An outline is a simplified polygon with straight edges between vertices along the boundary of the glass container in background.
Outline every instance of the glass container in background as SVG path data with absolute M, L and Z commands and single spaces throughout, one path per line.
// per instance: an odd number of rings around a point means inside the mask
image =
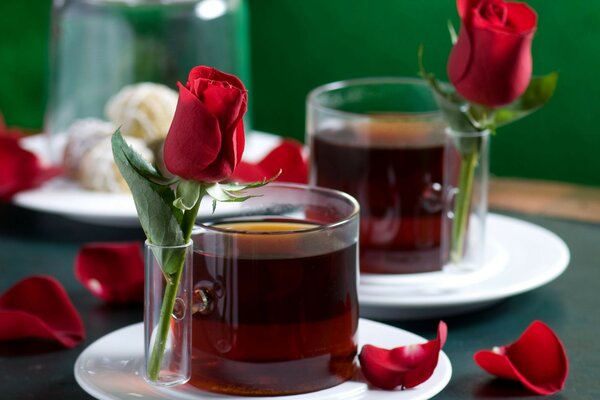
M 360 272 L 387 274 L 416 273 L 440 270 L 447 260 L 442 241 L 445 237 L 442 231 L 445 125 L 430 88 L 424 81 L 404 78 L 370 78 L 328 84 L 312 91 L 308 97 L 307 114 L 307 141 L 311 148 L 310 183 L 343 191 L 356 197 L 361 206 L 360 231 Z
M 53 12 L 49 98 L 46 120 L 46 130 L 53 134 L 64 132 L 76 120 L 86 118 L 105 118 L 105 108 L 107 101 L 125 86 L 140 82 L 161 83 L 177 91 L 176 81 L 186 82 L 189 70 L 196 65 L 208 65 L 238 76 L 245 82 L 249 82 L 247 15 L 245 0 L 55 0 Z

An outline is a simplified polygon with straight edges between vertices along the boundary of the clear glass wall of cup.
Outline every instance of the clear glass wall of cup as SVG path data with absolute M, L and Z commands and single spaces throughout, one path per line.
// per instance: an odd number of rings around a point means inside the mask
M 448 257 L 442 251 L 442 228 L 445 125 L 429 86 L 421 80 L 404 78 L 371 78 L 332 83 L 315 89 L 308 95 L 307 114 L 307 141 L 311 149 L 310 183 L 346 192 L 357 198 L 361 207 L 360 230 L 360 272 L 389 274 L 416 273 L 440 270 Z
M 74 121 L 85 118 L 104 118 L 106 102 L 126 85 L 141 82 L 151 82 L 163 84 L 175 90 L 178 80 L 185 84 L 189 70 L 196 65 L 208 65 L 238 76 L 245 82 L 249 82 L 247 15 L 245 0 L 54 0 L 52 20 L 51 63 L 46 130 L 53 134 L 64 132 Z
M 209 391 L 241 395 L 281 395 L 310 392 L 334 386 L 351 378 L 355 371 L 354 361 L 357 350 L 358 305 L 357 292 L 358 266 L 358 203 L 349 195 L 336 191 L 299 185 L 274 183 L 247 193 L 256 196 L 241 203 L 218 204 L 216 213 L 210 222 L 206 221 L 193 236 L 194 246 L 193 266 L 192 375 L 189 384 Z

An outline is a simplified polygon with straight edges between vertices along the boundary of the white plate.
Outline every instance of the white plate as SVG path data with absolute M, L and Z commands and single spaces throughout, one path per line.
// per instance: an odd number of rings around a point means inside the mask
M 172 388 L 158 389 L 146 383 L 141 375 L 143 359 L 143 324 L 139 323 L 113 332 L 99 339 L 86 348 L 77 359 L 74 369 L 76 381 L 87 393 L 101 400 L 132 399 L 162 399 L 185 400 L 220 399 L 248 399 L 248 397 L 237 397 L 215 394 L 199 390 L 188 384 Z M 429 399 L 441 391 L 449 382 L 452 371 L 451 363 L 445 353 L 441 352 L 438 365 L 430 379 L 415 388 L 406 390 L 385 391 L 370 388 L 365 382 L 358 379 L 346 382 L 335 387 L 307 394 L 278 397 L 261 397 L 261 399 L 304 400 L 418 400 Z M 389 348 L 424 341 L 426 340 L 410 332 L 372 321 L 361 319 L 359 323 L 359 348 L 367 343 Z
M 507 262 L 493 274 L 466 285 L 418 286 L 412 288 L 406 285 L 394 284 L 398 277 L 390 277 L 390 285 L 380 281 L 359 285 L 359 297 L 362 316 L 376 318 L 400 320 L 434 318 L 456 315 L 485 307 L 501 300 L 539 287 L 553 280 L 563 273 L 569 264 L 570 254 L 568 247 L 558 236 L 546 229 L 530 223 L 513 218 L 494 214 L 488 214 L 486 236 L 507 254 Z
M 38 211 L 59 215 L 75 220 L 100 225 L 137 227 L 139 222 L 133 199 L 129 194 L 96 192 L 84 189 L 74 181 L 59 177 L 48 182 L 41 187 L 36 189 L 19 193 L 13 199 L 14 203 L 22 207 Z M 280 142 L 281 138 L 275 135 L 257 132 L 252 132 L 246 136 L 246 150 L 244 154 L 244 161 L 258 161 Z M 52 158 L 50 149 L 51 144 L 47 135 L 37 135 L 24 139 L 24 147 L 34 152 L 43 160 L 47 162 Z M 210 202 L 204 201 L 200 211 L 200 216 L 212 214 Z M 52 144 L 54 153 L 62 153 L 60 140 L 55 140 Z M 220 203 L 217 212 L 225 212 L 233 205 Z
M 475 269 L 468 263 L 461 265 L 447 265 L 440 271 L 423 273 L 401 274 L 376 274 L 362 273 L 360 277 L 361 290 L 365 293 L 373 293 L 379 295 L 386 292 L 396 295 L 401 288 L 403 293 L 427 291 L 471 285 L 490 278 L 503 270 L 509 262 L 509 255 L 505 247 L 491 234 L 487 237 L 482 268 Z

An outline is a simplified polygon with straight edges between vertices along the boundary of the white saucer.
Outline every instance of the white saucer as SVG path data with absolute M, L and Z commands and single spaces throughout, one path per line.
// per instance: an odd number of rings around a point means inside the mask
M 379 295 L 389 292 L 395 296 L 402 287 L 402 293 L 406 294 L 410 291 L 431 291 L 432 287 L 437 290 L 447 288 L 456 288 L 460 286 L 468 286 L 489 278 L 501 272 L 507 265 L 509 261 L 509 255 L 506 248 L 495 238 L 493 232 L 487 236 L 483 264 L 480 268 L 474 269 L 467 263 L 463 265 L 447 265 L 440 271 L 423 273 L 401 274 L 379 274 L 361 273 L 360 280 L 360 285 L 363 293 L 371 293 Z
M 57 214 L 78 221 L 99 225 L 131 227 L 139 227 L 139 221 L 132 196 L 128 194 L 90 191 L 82 188 L 77 182 L 59 177 L 48 182 L 39 188 L 19 193 L 14 197 L 13 202 L 18 205 L 25 208 L 52 214 Z M 246 150 L 244 154 L 244 160 L 253 162 L 259 160 L 280 143 L 281 138 L 275 135 L 258 132 L 252 132 L 246 136 Z M 48 162 L 53 158 L 50 149 L 51 144 L 47 135 L 34 135 L 23 140 L 24 147 L 38 155 L 43 161 Z M 199 213 L 200 217 L 212 215 L 212 208 L 209 201 L 204 201 Z M 62 155 L 63 138 L 58 138 L 52 142 L 54 152 Z M 217 213 L 226 213 L 228 209 L 236 207 L 226 203 L 220 203 L 217 208 Z
M 87 393 L 101 400 L 130 399 L 162 399 L 185 400 L 220 399 L 248 399 L 248 397 L 237 397 L 214 394 L 209 392 L 201 391 L 190 385 L 186 385 L 165 389 L 158 389 L 146 383 L 140 373 L 143 361 L 143 324 L 138 323 L 113 332 L 99 339 L 86 348 L 77 359 L 74 369 L 76 381 Z M 390 391 L 372 389 L 363 381 L 357 380 L 349 381 L 329 389 L 302 395 L 275 397 L 261 397 L 261 399 L 304 400 L 418 400 L 429 399 L 441 391 L 449 382 L 452 371 L 451 363 L 445 353 L 441 352 L 438 365 L 430 379 L 413 389 Z M 412 333 L 377 322 L 361 319 L 359 325 L 359 348 L 367 343 L 390 348 L 426 340 Z
M 366 317 L 399 320 L 435 318 L 455 315 L 483 308 L 501 300 L 539 287 L 553 280 L 563 273 L 567 267 L 570 259 L 570 253 L 568 247 L 557 235 L 539 226 L 513 218 L 494 214 L 488 214 L 486 237 L 499 248 L 498 258 L 506 256 L 506 260 L 498 270 L 482 279 L 478 278 L 471 282 L 455 286 L 440 284 L 410 286 L 401 283 L 401 277 L 393 276 L 387 284 L 381 280 L 364 283 L 362 278 L 359 288 L 359 296 L 361 315 Z M 441 283 L 444 279 L 444 272 L 438 273 Z

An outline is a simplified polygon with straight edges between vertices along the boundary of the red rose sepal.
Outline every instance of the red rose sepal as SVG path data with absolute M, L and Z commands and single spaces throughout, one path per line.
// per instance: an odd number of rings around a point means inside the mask
M 420 344 L 413 344 L 390 349 L 385 349 L 370 345 L 363 346 L 359 358 L 362 372 L 369 383 L 381 389 L 392 390 L 398 387 L 405 389 L 414 387 L 424 382 L 431 377 L 438 363 L 439 354 L 445 343 L 447 336 L 447 325 L 440 320 L 436 339 Z
M 527 388 L 535 393 L 542 395 L 550 395 L 563 389 L 568 373 L 568 359 L 564 348 L 559 338 L 547 325 L 540 321 L 534 321 L 515 342 L 507 346 L 495 347 L 491 350 L 481 350 L 474 355 L 475 362 L 484 370 L 500 378 L 519 381 Z
M 245 162 L 245 161 L 240 162 L 230 180 L 241 182 L 249 182 L 256 181 L 275 176 L 281 171 L 278 181 L 307 184 L 308 178 L 308 170 L 307 161 L 303 151 L 304 147 L 301 143 L 294 140 L 287 139 L 282 141 L 279 145 L 269 152 L 263 159 L 256 163 Z
M 83 246 L 76 256 L 74 269 L 76 278 L 95 296 L 110 303 L 143 303 L 144 279 L 144 262 L 140 242 L 129 242 L 127 243 L 90 243 Z

